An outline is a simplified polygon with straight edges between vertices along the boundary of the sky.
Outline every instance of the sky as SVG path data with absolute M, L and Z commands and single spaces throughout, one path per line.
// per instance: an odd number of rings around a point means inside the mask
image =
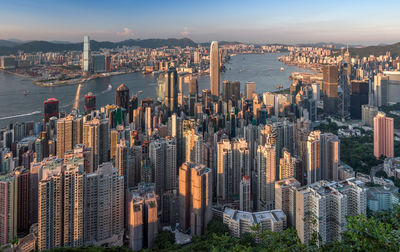
M 107 1 L 101 0 L 32 0 L 0 0 L 0 39 L 40 40 L 81 42 L 84 35 L 88 35 L 93 39 L 99 41 L 119 41 L 127 39 L 164 38 L 180 38 L 187 37 L 197 42 L 216 40 L 236 41 L 258 43 L 285 43 L 290 44 L 324 42 L 332 42 L 365 45 L 400 42 L 400 0 L 394 0 L 320 0 L 316 1 L 306 0 L 262 0 L 226 0 L 222 1 L 216 0 L 185 0 L 112 0 Z

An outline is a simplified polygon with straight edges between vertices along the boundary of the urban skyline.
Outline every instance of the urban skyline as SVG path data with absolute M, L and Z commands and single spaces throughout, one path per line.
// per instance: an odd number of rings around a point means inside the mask
M 398 17 L 396 10 L 400 8 L 400 2 L 391 0 L 378 2 L 374 1 L 352 2 L 342 0 L 333 2 L 307 0 L 309 1 L 256 1 L 243 5 L 236 1 L 207 1 L 197 4 L 177 0 L 171 1 L 130 1 L 120 0 L 116 2 L 98 1 L 79 1 L 57 2 L 45 0 L 32 2 L 23 0 L 2 3 L 0 14 L 7 22 L 0 24 L 0 39 L 67 41 L 75 42 L 80 41 L 83 35 L 88 35 L 99 41 L 117 41 L 133 38 L 167 38 L 174 37 L 179 38 L 188 37 L 198 42 L 204 42 L 216 40 L 238 41 L 256 43 L 283 43 L 287 44 L 329 42 L 364 45 L 386 43 L 392 43 L 400 41 L 400 29 L 396 24 Z
M 382 5 L 367 1 L 360 3 L 301 1 L 237 3 L 224 1 L 195 4 L 176 0 L 168 2 L 80 2 L 73 0 L 68 3 L 41 1 L 36 4 L 22 0 L 17 0 L 19 7 L 12 3 L 3 4 L 8 9 L 5 15 L 15 26 L 0 25 L 0 37 L 10 31 L 30 37 L 29 28 L 43 38 L 54 36 L 59 42 L 40 41 L 16 45 L 9 41 L 0 41 L 0 92 L 0 250 L 5 252 L 62 251 L 74 249 L 80 251 L 250 251 L 400 251 L 400 193 L 400 49 L 394 45 L 352 48 L 336 43 L 305 45 L 255 43 L 266 35 L 284 41 L 322 38 L 348 42 L 365 41 L 372 35 L 380 42 L 396 40 L 395 3 L 386 13 L 367 18 L 370 14 L 380 12 Z M 189 39 L 127 40 L 121 43 L 97 43 L 103 37 L 114 41 L 140 36 L 166 36 L 168 33 L 211 42 L 196 43 Z M 236 36 L 252 43 L 222 41 Z M 35 15 L 34 19 L 22 31 L 19 25 Z M 125 23 L 143 21 L 140 30 Z M 66 36 L 70 42 L 80 35 L 77 43 L 60 42 Z M 384 16 L 378 26 L 375 19 Z

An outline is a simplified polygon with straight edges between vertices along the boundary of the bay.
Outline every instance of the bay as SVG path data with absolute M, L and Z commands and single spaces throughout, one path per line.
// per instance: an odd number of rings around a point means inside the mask
M 0 127 L 5 127 L 12 122 L 33 121 L 41 121 L 43 110 L 43 101 L 52 97 L 57 98 L 60 102 L 60 111 L 70 112 L 76 95 L 77 85 L 72 85 L 52 88 L 40 87 L 33 84 L 32 81 L 23 79 L 17 76 L 0 71 Z M 277 85 L 281 85 L 285 88 L 289 87 L 291 83 L 288 77 L 294 72 L 300 72 L 309 71 L 293 66 L 286 66 L 277 59 L 284 53 L 270 53 L 268 54 L 250 54 L 233 56 L 229 62 L 225 65 L 226 71 L 221 74 L 221 89 L 222 87 L 222 80 L 240 81 L 242 92 L 244 89 L 244 83 L 248 81 L 254 81 L 256 84 L 256 92 L 261 93 L 267 91 L 275 91 Z M 80 109 L 83 109 L 83 99 L 84 94 L 91 92 L 95 94 L 98 108 L 107 104 L 111 104 L 115 103 L 115 92 L 118 86 L 123 82 L 130 90 L 131 94 L 135 94 L 142 91 L 138 98 L 141 99 L 148 97 L 156 98 L 157 82 L 157 78 L 151 75 L 142 75 L 140 72 L 95 79 L 83 84 L 81 88 Z M 198 78 L 199 86 L 199 93 L 203 89 L 209 88 L 209 79 L 208 75 L 203 75 Z M 187 92 L 187 85 L 184 85 L 184 93 Z M 30 94 L 25 96 L 23 92 L 27 92 Z M 112 89 L 108 88 L 111 83 Z

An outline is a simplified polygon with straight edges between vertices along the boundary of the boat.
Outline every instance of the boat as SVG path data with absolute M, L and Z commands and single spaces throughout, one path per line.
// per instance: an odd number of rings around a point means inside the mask
M 112 89 L 112 85 L 110 84 L 109 83 L 107 90 L 111 90 Z
M 284 71 L 284 68 L 282 67 L 281 66 L 280 71 Z
M 26 90 L 24 92 L 24 96 L 26 96 L 30 94 L 30 92 Z

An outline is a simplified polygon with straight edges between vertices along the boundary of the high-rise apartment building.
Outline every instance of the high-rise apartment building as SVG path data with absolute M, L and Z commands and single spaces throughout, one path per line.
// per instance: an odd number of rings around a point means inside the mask
M 279 178 L 280 180 L 284 179 L 293 178 L 295 177 L 296 159 L 295 157 L 291 156 L 291 154 L 287 149 L 283 149 L 283 156 L 280 160 L 279 169 Z
M 313 131 L 309 134 L 307 142 L 307 158 L 306 162 L 307 172 L 307 184 L 311 184 L 321 179 L 321 155 L 320 138 L 321 132 L 319 131 Z
M 108 125 L 108 119 L 101 119 L 95 118 L 91 120 L 83 123 L 83 139 L 82 143 L 87 147 L 92 148 L 93 154 L 93 160 L 94 170 L 97 170 L 98 165 L 109 160 Z
M 204 234 L 207 225 L 211 218 L 212 187 L 212 176 L 211 169 L 199 164 L 186 162 L 179 168 L 179 205 L 180 227 L 184 232 L 190 228 L 192 235 L 200 236 Z
M 0 176 L 0 241 L 2 244 L 6 244 L 12 241 L 17 236 L 18 224 L 17 222 L 18 218 L 18 185 L 16 177 L 9 174 Z
M 386 116 L 386 114 L 382 112 L 378 112 L 378 113 L 374 118 L 374 156 L 379 159 L 382 155 L 386 157 L 394 157 L 394 119 Z
M 56 149 L 57 153 L 57 157 L 63 158 L 66 151 L 72 150 L 76 144 L 82 144 L 83 126 L 82 118 L 78 118 L 71 115 L 68 116 L 57 120 L 57 147 Z
M 127 208 L 128 214 L 127 219 L 128 225 L 129 249 L 138 250 L 145 248 L 153 248 L 154 242 L 159 230 L 159 223 L 157 205 L 158 198 L 155 192 L 155 185 L 153 184 L 140 183 L 137 187 L 130 189 L 128 196 Z
M 220 64 L 219 53 L 218 42 L 216 41 L 212 41 L 210 48 L 210 84 L 211 94 L 214 98 L 219 96 L 220 84 Z
M 320 142 L 321 164 L 320 162 L 321 168 L 321 179 L 331 181 L 338 181 L 338 168 L 340 160 L 340 141 L 339 137 L 331 133 L 325 133 L 320 135 Z
M 229 139 L 222 139 L 217 146 L 217 174 L 216 183 L 217 191 L 216 193 L 218 200 L 222 200 L 224 201 L 232 198 L 233 188 L 233 160 L 232 147 Z
M 251 210 L 251 180 L 249 176 L 245 174 L 240 182 L 239 205 L 240 203 L 239 209 L 242 211 L 250 212 Z
M 321 238 L 321 243 L 323 244 L 329 241 L 340 240 L 340 236 L 346 229 L 347 222 L 346 217 L 351 215 L 366 214 L 366 190 L 358 186 L 357 182 L 346 181 L 342 183 L 334 182 L 329 182 L 322 180 L 307 186 L 298 188 L 296 195 L 296 229 L 301 242 L 307 244 L 312 238 L 315 233 Z
M 292 178 L 287 178 L 275 182 L 275 208 L 280 209 L 286 214 L 288 226 L 295 227 L 296 223 L 295 219 L 296 217 L 296 192 L 298 187 L 300 187 L 300 183 L 296 179 Z
M 274 188 L 275 190 L 276 172 L 276 149 L 275 145 L 271 144 L 267 144 L 263 145 L 259 145 L 257 151 L 257 157 L 256 161 L 257 165 L 257 179 L 258 177 L 257 186 L 257 211 L 266 210 L 270 210 L 274 209 L 274 201 L 275 195 Z
M 177 162 L 176 161 L 177 153 L 176 146 L 176 142 L 175 138 L 169 138 L 165 139 L 160 139 L 151 141 L 149 147 L 149 156 L 150 160 L 151 168 L 154 174 L 154 179 L 156 188 L 156 192 L 159 196 L 165 190 L 171 190 L 176 188 L 176 176 L 177 170 L 176 166 Z

